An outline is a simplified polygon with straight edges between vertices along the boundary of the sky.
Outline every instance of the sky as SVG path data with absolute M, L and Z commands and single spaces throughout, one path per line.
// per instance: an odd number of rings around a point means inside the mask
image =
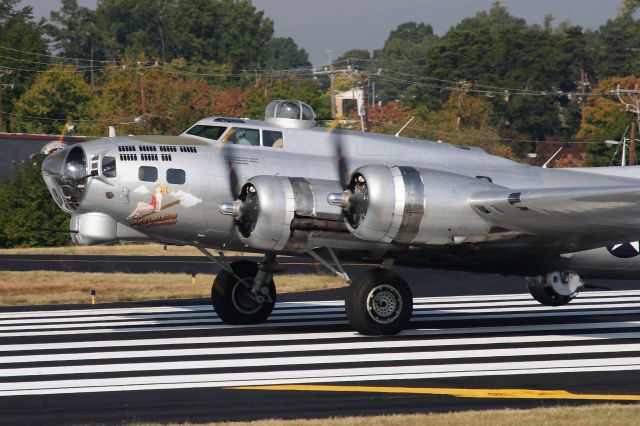
M 382 47 L 390 32 L 400 24 L 410 21 L 431 24 L 437 34 L 442 35 L 464 18 L 473 16 L 476 12 L 489 9 L 494 0 L 253 0 L 253 4 L 275 22 L 275 35 L 279 37 L 292 37 L 298 45 L 306 50 L 312 63 L 317 66 L 329 63 L 329 50 L 334 60 L 346 51 L 355 48 L 373 50 Z M 623 0 L 501 0 L 511 14 L 525 19 L 529 23 L 543 24 L 545 15 L 549 13 L 555 17 L 555 24 L 566 20 L 586 28 L 596 29 L 610 19 L 615 18 Z M 19 4 L 33 6 L 36 18 L 49 16 L 49 12 L 60 8 L 60 0 L 24 0 Z M 79 0 L 80 5 L 95 8 L 96 0 Z

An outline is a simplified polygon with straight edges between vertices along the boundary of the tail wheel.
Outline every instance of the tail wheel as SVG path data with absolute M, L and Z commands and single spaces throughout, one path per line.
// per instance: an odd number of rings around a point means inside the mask
M 386 269 L 372 269 L 356 279 L 348 288 L 345 303 L 346 314 L 353 328 L 362 334 L 369 335 L 394 335 L 401 331 L 408 323 L 412 313 L 413 305 L 413 300 L 410 288 L 406 282 L 398 275 Z
M 211 299 L 213 307 L 220 318 L 227 324 L 258 324 L 264 322 L 270 315 L 275 305 L 276 295 L 275 285 L 272 278 L 264 284 L 259 294 L 253 294 L 251 290 L 254 284 L 254 279 L 258 271 L 257 263 L 249 261 L 240 261 L 231 263 L 231 268 L 235 274 L 243 280 L 238 280 L 234 275 L 226 271 L 221 271 L 217 276 L 212 286 Z
M 584 283 L 582 279 L 578 274 L 568 271 L 560 271 L 558 272 L 552 272 L 545 275 L 530 277 L 526 277 L 526 282 L 527 288 L 532 296 L 540 303 L 547 306 L 559 306 L 566 305 L 577 296 L 580 290 L 584 287 Z

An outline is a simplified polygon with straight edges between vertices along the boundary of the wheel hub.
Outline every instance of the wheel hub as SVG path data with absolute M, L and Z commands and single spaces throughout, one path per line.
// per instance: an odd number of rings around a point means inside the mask
M 371 318 L 375 321 L 382 324 L 387 324 L 392 322 L 398 318 L 402 310 L 402 297 L 398 291 L 394 287 L 387 285 L 381 285 L 372 289 L 367 298 L 367 310 Z
M 547 274 L 547 285 L 549 285 L 556 294 L 563 296 L 575 296 L 584 285 L 584 283 L 579 275 L 573 272 L 567 271 L 563 271 L 561 272 L 554 272 Z
M 255 313 L 260 310 L 261 307 L 264 302 L 264 297 L 261 302 L 251 291 L 251 285 L 247 283 L 238 281 L 232 291 L 232 300 L 235 308 L 242 313 L 247 315 Z

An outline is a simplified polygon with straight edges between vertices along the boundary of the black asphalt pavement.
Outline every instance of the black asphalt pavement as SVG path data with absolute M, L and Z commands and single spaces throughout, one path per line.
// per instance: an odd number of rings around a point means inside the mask
M 0 425 L 27 424 L 119 423 L 129 421 L 192 422 L 429 412 L 491 408 L 552 406 L 609 402 L 638 403 L 640 397 L 640 290 L 634 281 L 600 281 L 593 284 L 612 287 L 612 291 L 585 291 L 568 306 L 553 308 L 540 306 L 525 292 L 522 278 L 419 269 L 397 268 L 411 284 L 415 297 L 411 328 L 394 337 L 364 337 L 351 331 L 344 315 L 343 289 L 282 295 L 270 320 L 258 326 L 231 326 L 221 323 L 206 300 L 137 302 L 90 305 L 47 306 L 0 309 Z M 306 259 L 293 259 L 292 272 L 313 271 L 316 266 Z M 350 268 L 355 275 L 363 267 Z

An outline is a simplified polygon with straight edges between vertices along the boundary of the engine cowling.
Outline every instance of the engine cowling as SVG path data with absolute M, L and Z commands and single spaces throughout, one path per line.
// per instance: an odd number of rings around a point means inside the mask
M 359 168 L 352 174 L 345 191 L 328 195 L 328 200 L 331 204 L 342 207 L 344 211 L 345 220 L 350 231 L 363 240 L 390 243 L 394 242 L 406 244 L 440 244 L 459 243 L 465 241 L 468 237 L 488 234 L 490 226 L 475 213 L 468 203 L 469 196 L 492 185 L 487 181 L 452 173 L 408 167 L 372 165 Z
M 263 250 L 282 250 L 286 245 L 291 235 L 292 223 L 295 218 L 309 218 L 342 223 L 342 213 L 341 209 L 328 203 L 326 194 L 340 189 L 339 183 L 334 181 L 265 175 L 253 177 L 244 183 L 237 200 L 233 203 L 220 204 L 220 212 L 234 217 L 239 238 L 247 247 Z

